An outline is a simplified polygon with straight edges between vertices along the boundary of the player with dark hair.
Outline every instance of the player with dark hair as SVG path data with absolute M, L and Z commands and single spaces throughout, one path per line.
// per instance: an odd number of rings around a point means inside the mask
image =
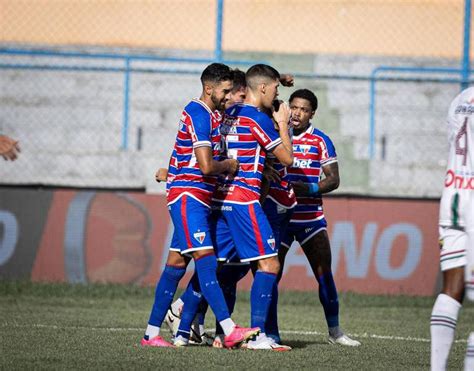
M 435 302 L 432 310 L 430 327 L 431 337 L 431 370 L 446 370 L 448 358 L 453 341 L 459 313 L 465 294 L 469 300 L 474 300 L 474 150 L 474 125 L 472 118 L 474 111 L 474 88 L 468 88 L 460 93 L 452 102 L 448 111 L 447 123 L 449 148 L 448 163 L 444 187 L 440 203 L 439 227 L 440 247 L 440 263 L 443 274 L 443 287 Z M 474 370 L 474 331 L 469 337 L 465 363 L 465 370 Z
M 188 291 L 193 292 L 195 284 L 191 281 L 182 296 L 173 302 L 165 318 L 166 322 L 175 338 L 175 344 L 182 346 L 187 345 L 188 341 L 194 344 L 203 344 L 212 345 L 213 339 L 204 330 L 204 320 L 207 309 L 207 302 L 204 300 L 198 304 L 196 300 L 192 303 L 188 302 L 184 312 L 183 309 L 185 297 L 190 295 Z M 233 87 L 229 99 L 226 103 L 226 108 L 238 103 L 242 103 L 245 98 L 246 88 L 245 72 L 234 68 L 233 73 Z M 234 262 L 229 266 L 223 268 L 221 263 L 218 276 L 224 291 L 227 303 L 229 301 L 228 296 L 232 294 L 232 289 L 222 284 L 222 279 L 225 278 L 238 276 L 236 283 L 241 276 L 246 274 L 249 268 L 245 264 L 241 264 Z M 196 318 L 194 315 L 199 304 L 199 308 Z M 220 326 L 217 326 L 220 332 Z M 194 276 L 191 280 L 195 279 Z M 188 339 L 188 333 L 190 334 Z
M 351 339 L 343 333 L 339 326 L 339 309 L 338 296 L 331 268 L 331 253 L 330 244 L 327 232 L 327 223 L 324 216 L 322 204 L 322 195 L 336 189 L 339 185 L 339 174 L 336 151 L 332 142 L 328 136 L 313 126 L 310 121 L 314 116 L 318 107 L 318 101 L 314 93 L 307 89 L 301 89 L 295 91 L 290 97 L 289 103 L 292 114 L 294 163 L 288 169 L 288 178 L 293 186 L 297 197 L 297 203 L 284 237 L 282 237 L 282 244 L 279 253 L 283 268 L 284 258 L 294 240 L 299 242 L 309 262 L 319 286 L 319 298 L 323 307 L 329 331 L 328 342 L 349 346 L 358 346 L 361 342 Z M 279 336 L 277 332 L 271 335 Z M 325 177 L 321 178 L 321 171 Z
M 205 333 L 203 324 L 204 320 L 205 305 L 205 301 L 199 305 L 200 309 L 196 319 L 193 320 L 193 325 L 189 327 L 190 322 L 197 308 L 198 303 L 196 302 L 192 305 L 187 304 L 183 309 L 183 301 L 181 297 L 172 304 L 172 305 L 166 316 L 166 321 L 172 332 L 176 337 L 179 344 L 183 341 L 179 338 L 182 332 L 191 331 L 190 341 L 194 343 L 204 343 L 208 344 L 212 343 L 211 338 Z M 232 313 L 235 303 L 237 282 L 246 275 L 249 269 L 249 264 L 240 262 L 237 255 L 233 258 L 229 259 L 221 259 L 221 263 L 218 272 L 218 278 L 224 293 L 230 314 Z M 245 96 L 245 73 L 239 70 L 234 70 L 234 87 L 227 105 L 228 107 L 236 103 L 240 103 Z M 217 218 L 215 245 L 228 245 L 227 249 L 235 249 L 232 238 L 226 227 L 222 228 L 224 221 Z M 282 226 L 280 221 L 281 213 L 270 218 L 270 224 L 277 241 Z M 214 347 L 222 347 L 223 339 L 222 329 L 216 323 L 216 337 L 213 343 Z M 293 82 L 293 76 L 287 74 L 280 76 L 280 82 L 285 86 L 292 86 Z M 276 171 L 267 166 L 262 176 L 274 178 Z M 275 285 L 274 295 L 272 299 L 272 307 L 276 308 L 277 293 Z M 289 347 L 280 346 L 277 350 L 289 350 Z M 292 201 L 296 203 L 294 196 Z M 184 319 L 181 323 L 181 315 Z M 267 113 L 271 114 L 271 110 Z
M 216 189 L 213 200 L 216 208 L 220 209 L 222 226 L 228 230 L 221 235 L 232 237 L 232 243 L 224 244 L 216 244 L 218 259 L 229 259 L 235 248 L 241 262 L 250 262 L 254 267 L 255 273 L 251 291 L 251 325 L 260 328 L 263 332 L 256 339 L 248 342 L 247 347 L 251 349 L 272 349 L 279 345 L 265 335 L 264 328 L 269 306 L 279 270 L 278 254 L 275 239 L 270 225 L 259 202 L 263 170 L 266 157 L 270 151 L 284 165 L 290 165 L 293 160 L 291 142 L 288 132 L 289 117 L 290 113 L 287 104 L 282 104 L 277 112 L 272 113 L 280 132 L 275 129 L 272 121 L 265 111 L 272 111 L 272 103 L 277 96 L 280 76 L 277 70 L 267 65 L 259 64 L 251 67 L 246 73 L 247 95 L 244 103 L 229 108 L 226 112 L 221 128 L 227 157 L 237 159 L 240 164 L 238 173 Z
M 175 166 L 169 186 L 167 195 L 168 205 L 175 230 L 166 265 L 155 291 L 155 298 L 145 335 L 141 342 L 142 346 L 173 347 L 160 336 L 160 328 L 180 280 L 184 275 L 190 254 L 194 260 L 197 274 L 195 283 L 206 299 L 223 329 L 226 336 L 224 346 L 232 347 L 259 333 L 259 328 L 241 328 L 233 322 L 229 315 L 223 294 L 216 277 L 217 264 L 211 239 L 209 222 L 211 198 L 218 175 L 224 173 L 235 174 L 239 167 L 237 159 L 226 159 L 218 162 L 220 138 L 219 128 L 220 122 L 214 111 L 223 109 L 232 89 L 233 74 L 231 68 L 219 63 L 213 63 L 206 68 L 201 75 L 202 89 L 201 97 L 190 102 L 183 111 L 170 165 Z

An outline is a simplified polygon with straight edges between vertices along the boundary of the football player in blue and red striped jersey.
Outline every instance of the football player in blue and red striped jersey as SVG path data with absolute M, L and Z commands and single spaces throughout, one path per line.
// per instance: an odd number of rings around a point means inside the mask
M 223 294 L 216 277 L 217 264 L 211 239 L 209 221 L 211 200 L 218 174 L 235 174 L 239 166 L 237 159 L 227 159 L 219 161 L 221 137 L 219 132 L 220 116 L 215 112 L 223 109 L 232 89 L 233 74 L 229 67 L 219 63 L 213 63 L 206 68 L 201 75 L 202 89 L 201 97 L 190 102 L 185 108 L 182 114 L 172 158 L 173 168 L 167 194 L 168 205 L 176 233 L 168 257 L 166 266 L 156 288 L 155 300 L 145 334 L 141 342 L 143 346 L 173 347 L 159 335 L 162 322 L 170 305 L 180 279 L 184 275 L 189 258 L 184 257 L 191 255 L 194 260 L 197 274 L 195 283 L 206 299 L 225 333 L 224 347 L 232 347 L 259 333 L 259 328 L 242 328 L 236 325 L 230 317 Z
M 279 128 L 279 132 L 275 129 L 273 121 L 265 112 L 272 111 L 272 103 L 278 95 L 280 73 L 270 66 L 260 64 L 251 67 L 246 73 L 247 95 L 243 104 L 238 104 L 226 110 L 221 128 L 227 158 L 236 158 L 240 165 L 239 172 L 217 187 L 213 199 L 215 207 L 220 208 L 222 217 L 227 225 L 241 262 L 251 262 L 256 269 L 254 280 L 251 290 L 251 325 L 262 329 L 262 334 L 255 340 L 248 343 L 248 349 L 273 349 L 272 340 L 265 335 L 264 328 L 269 306 L 279 270 L 278 253 L 275 239 L 270 224 L 259 203 L 263 169 L 267 155 L 270 151 L 285 166 L 291 165 L 293 161 L 291 142 L 288 132 L 289 117 L 290 113 L 287 105 L 283 103 L 278 111 L 273 112 L 273 117 Z M 230 258 L 225 254 L 230 252 L 216 245 L 218 259 Z
M 361 343 L 350 338 L 339 328 L 339 307 L 338 296 L 331 268 L 331 253 L 330 244 L 327 232 L 327 224 L 323 211 L 322 194 L 328 193 L 338 188 L 339 184 L 339 172 L 336 151 L 331 139 L 321 131 L 313 127 L 310 120 L 314 117 L 318 106 L 317 97 L 309 89 L 301 89 L 295 91 L 290 97 L 289 103 L 292 114 L 294 163 L 288 169 L 288 178 L 294 188 L 297 198 L 297 203 L 282 242 L 279 254 L 282 262 L 293 241 L 296 240 L 301 246 L 309 262 L 319 286 L 319 298 L 323 307 L 329 331 L 328 342 L 349 346 L 357 346 Z

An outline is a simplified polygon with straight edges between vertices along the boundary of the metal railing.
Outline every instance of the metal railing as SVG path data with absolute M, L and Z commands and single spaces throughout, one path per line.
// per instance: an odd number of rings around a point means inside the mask
M 134 67 L 131 63 L 140 61 L 167 62 L 182 64 L 209 64 L 218 61 L 227 65 L 247 66 L 256 63 L 255 61 L 237 60 L 230 60 L 222 59 L 221 41 L 217 41 L 215 58 L 195 58 L 163 57 L 143 54 L 87 53 L 79 52 L 57 51 L 34 49 L 0 48 L 0 55 L 42 57 L 57 57 L 67 59 L 118 60 L 123 62 L 123 67 L 111 67 L 80 65 L 76 64 L 72 65 L 31 63 L 0 63 L 0 69 L 39 70 L 98 72 L 124 72 L 123 97 L 123 113 L 121 150 L 127 150 L 129 143 L 128 137 L 130 116 L 129 106 L 130 98 L 130 79 L 133 72 L 145 73 L 186 74 L 199 74 L 203 71 L 199 69 L 179 68 L 146 68 Z M 218 28 L 222 28 L 222 19 L 221 24 Z

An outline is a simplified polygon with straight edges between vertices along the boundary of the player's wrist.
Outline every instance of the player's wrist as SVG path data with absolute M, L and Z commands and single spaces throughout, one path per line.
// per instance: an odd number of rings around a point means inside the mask
M 308 185 L 308 192 L 310 195 L 314 195 L 319 193 L 319 184 L 317 183 L 312 183 Z

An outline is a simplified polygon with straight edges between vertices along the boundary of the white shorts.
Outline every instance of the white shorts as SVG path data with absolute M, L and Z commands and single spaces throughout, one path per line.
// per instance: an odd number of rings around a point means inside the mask
M 467 234 L 465 231 L 448 227 L 439 226 L 440 259 L 441 271 L 462 267 L 466 266 L 467 261 L 466 254 L 467 243 L 468 239 Z

